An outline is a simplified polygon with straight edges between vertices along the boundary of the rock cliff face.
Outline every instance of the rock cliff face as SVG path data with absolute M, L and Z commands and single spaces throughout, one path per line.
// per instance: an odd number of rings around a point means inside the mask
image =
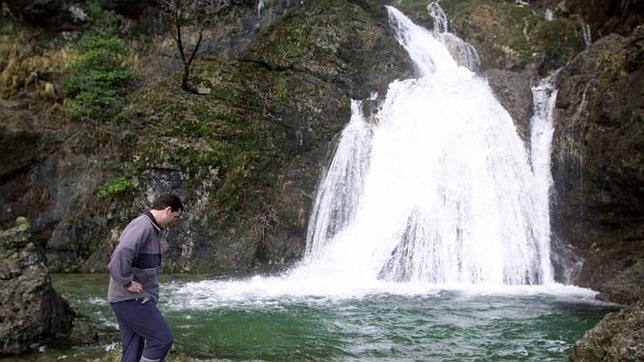
M 45 250 L 49 267 L 56 271 L 103 271 L 116 238 L 128 220 L 143 210 L 157 192 L 172 191 L 183 197 L 187 208 L 182 222 L 164 236 L 165 270 L 222 273 L 243 273 L 254 269 L 279 268 L 300 259 L 304 247 L 307 218 L 317 184 L 333 148 L 334 139 L 350 117 L 350 98 L 365 99 L 373 92 L 385 93 L 388 82 L 410 74 L 411 65 L 389 31 L 385 10 L 377 3 L 334 0 L 317 2 L 269 1 L 260 9 L 242 4 L 216 26 L 209 30 L 193 74 L 193 82 L 212 90 L 208 95 L 185 94 L 171 74 L 178 74 L 178 64 L 172 60 L 176 52 L 166 26 L 161 23 L 146 33 L 136 33 L 137 24 L 150 19 L 127 20 L 123 28 L 133 52 L 128 62 L 142 73 L 143 83 L 131 96 L 132 117 L 127 123 L 99 125 L 69 121 L 61 110 L 64 65 L 75 57 L 71 44 L 78 33 L 47 32 L 13 21 L 4 23 L 4 52 L 9 60 L 0 74 L 5 99 L 1 110 L 9 121 L 2 132 L 9 159 L 0 177 L 0 200 L 5 207 L 0 222 L 5 225 L 18 215 L 32 217 L 34 240 Z M 96 192 L 113 184 L 113 180 L 125 180 L 121 189 L 101 197 Z M 47 98 L 37 90 L 44 90 L 47 82 L 52 84 L 56 97 Z M 41 41 L 30 47 L 21 47 L 22 43 L 35 38 Z
M 44 264 L 44 259 L 36 247 L 29 239 L 28 222 L 23 219 L 17 227 L 0 231 L 0 300 L 2 304 L 0 311 L 0 355 L 7 354 L 19 354 L 66 333 L 70 329 L 73 315 L 70 309 L 57 293 L 53 290 L 47 268 Z
M 597 39 L 615 32 L 624 36 L 629 36 L 637 25 L 644 24 L 644 5 L 641 1 L 635 0 L 624 0 L 602 1 L 593 0 L 589 1 L 581 0 L 566 0 L 556 7 L 562 15 L 569 16 L 578 16 L 591 26 L 593 39 Z
M 74 1 L 7 2 L 10 14 L 3 14 L 0 49 L 0 113 L 7 121 L 1 126 L 0 181 L 1 224 L 7 226 L 18 214 L 31 217 L 34 242 L 44 250 L 51 270 L 102 271 L 120 229 L 160 191 L 174 191 L 184 198 L 188 209 L 182 222 L 164 236 L 165 270 L 228 274 L 279 268 L 298 260 L 302 255 L 308 215 L 317 184 L 333 150 L 335 138 L 349 118 L 350 98 L 365 99 L 375 90 L 382 96 L 389 81 L 411 75 L 410 61 L 391 35 L 382 1 L 333 0 L 307 2 L 276 0 L 262 2 L 240 1 L 235 9 L 208 31 L 193 74 L 193 83 L 211 89 L 208 95 L 187 94 L 178 88 L 176 54 L 169 27 L 146 2 L 102 2 L 107 6 L 129 15 L 120 28 L 132 52 L 126 62 L 139 71 L 143 80 L 130 97 L 130 117 L 123 123 L 97 125 L 69 120 L 63 110 L 62 80 L 75 53 L 71 45 L 83 30 L 83 23 L 65 18 L 48 30 L 37 27 L 40 8 L 51 6 L 68 15 Z M 555 191 L 552 210 L 558 280 L 590 286 L 612 300 L 633 300 L 614 285 L 637 275 L 642 255 L 642 130 L 642 29 L 633 31 L 642 14 L 640 3 L 626 0 L 605 5 L 578 1 L 532 1 L 521 7 L 513 1 L 469 0 L 443 0 L 441 4 L 450 17 L 453 31 L 476 47 L 482 57 L 481 72 L 515 120 L 519 134 L 527 141 L 532 108 L 530 86 L 561 67 L 557 79 L 559 94 L 553 156 Z M 396 4 L 416 20 L 431 27 L 425 1 L 405 1 Z M 583 22 L 589 22 L 596 41 L 586 49 L 582 29 Z
M 616 287 L 617 274 L 637 265 L 644 257 L 644 224 L 643 220 L 644 194 L 641 186 L 644 181 L 644 161 L 641 154 L 644 149 L 644 66 L 643 62 L 644 28 L 640 27 L 628 38 L 615 34 L 599 39 L 562 69 L 558 77 L 559 94 L 557 103 L 553 155 L 553 174 L 556 193 L 553 208 L 554 230 L 558 236 L 570 243 L 586 260 L 577 280 L 578 284 L 602 291 Z M 641 288 L 634 288 L 631 293 L 641 293 Z M 626 300 L 636 299 L 636 295 Z M 627 275 L 638 275 L 634 272 Z

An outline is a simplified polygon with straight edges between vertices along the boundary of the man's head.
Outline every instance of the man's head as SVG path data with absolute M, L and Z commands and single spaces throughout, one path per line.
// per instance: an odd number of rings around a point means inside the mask
M 168 193 L 164 193 L 157 197 L 152 204 L 150 211 L 159 225 L 163 227 L 173 224 L 180 216 L 183 210 L 183 206 L 181 200 L 175 195 Z

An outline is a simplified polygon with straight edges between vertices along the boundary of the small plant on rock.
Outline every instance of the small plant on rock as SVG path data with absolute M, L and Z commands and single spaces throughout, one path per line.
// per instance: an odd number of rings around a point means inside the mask
M 105 182 L 102 186 L 98 188 L 97 192 L 97 196 L 101 198 L 105 198 L 109 196 L 119 194 L 129 190 L 133 187 L 130 179 L 126 177 L 116 177 L 118 178 L 111 179 Z

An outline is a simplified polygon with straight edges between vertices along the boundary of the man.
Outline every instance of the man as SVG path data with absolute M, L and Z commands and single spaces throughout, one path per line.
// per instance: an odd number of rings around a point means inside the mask
M 159 285 L 158 277 L 161 263 L 161 248 L 159 234 L 162 229 L 173 224 L 181 215 L 183 206 L 179 198 L 171 194 L 161 194 L 153 203 L 150 209 L 130 222 L 122 233 L 108 265 L 110 277 L 107 298 L 118 320 L 122 344 L 122 362 L 140 362 L 163 361 L 173 342 L 172 334 L 165 320 L 157 308 Z

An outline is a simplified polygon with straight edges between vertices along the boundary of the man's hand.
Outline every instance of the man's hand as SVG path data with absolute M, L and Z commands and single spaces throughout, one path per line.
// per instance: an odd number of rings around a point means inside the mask
M 139 283 L 135 281 L 132 281 L 129 287 L 127 287 L 127 290 L 132 293 L 141 293 L 143 290 L 142 284 Z

